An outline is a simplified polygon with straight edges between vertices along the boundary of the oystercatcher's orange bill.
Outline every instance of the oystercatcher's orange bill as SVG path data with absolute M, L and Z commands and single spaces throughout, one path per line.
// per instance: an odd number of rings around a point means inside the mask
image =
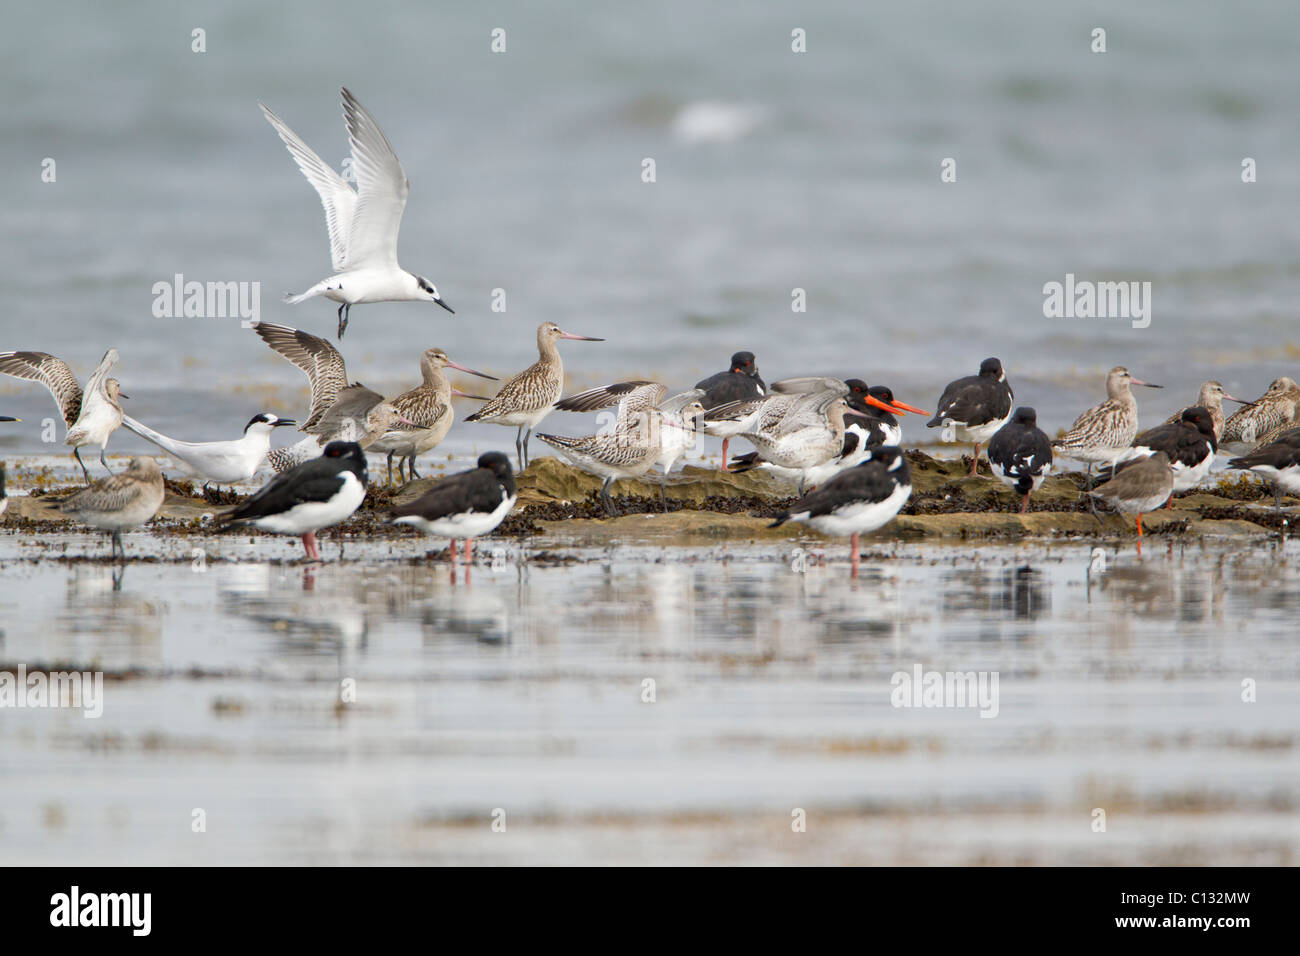
M 908 412 L 928 417 L 931 413 L 894 399 L 892 411 L 899 413 Z
M 862 398 L 864 403 L 872 406 L 892 413 L 896 411 L 892 406 L 875 398 L 869 394 L 862 395 Z

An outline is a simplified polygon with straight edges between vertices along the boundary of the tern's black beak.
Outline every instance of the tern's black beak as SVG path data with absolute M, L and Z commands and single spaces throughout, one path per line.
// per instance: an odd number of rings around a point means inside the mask
M 131 398 L 128 394 L 120 392 L 120 389 L 117 397 L 120 399 L 129 399 Z
M 450 313 L 455 314 L 453 309 L 441 298 L 433 300 L 439 305 Z
M 273 427 L 290 426 L 298 426 L 296 420 L 284 419 L 278 419 L 273 423 Z

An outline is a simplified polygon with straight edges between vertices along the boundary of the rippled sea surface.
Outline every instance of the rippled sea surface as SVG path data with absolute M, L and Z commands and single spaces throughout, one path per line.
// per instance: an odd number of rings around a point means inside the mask
M 357 307 L 343 347 L 351 377 L 388 392 L 416 384 L 418 351 L 437 344 L 468 366 L 509 374 L 534 360 L 534 329 L 547 319 L 606 344 L 564 343 L 571 387 L 646 375 L 685 387 L 748 347 L 769 379 L 813 373 L 857 375 L 923 407 L 987 355 L 1001 356 L 1019 396 L 1052 432 L 1101 396 L 1105 370 L 1118 363 L 1167 390 L 1138 396 L 1151 422 L 1190 402 L 1201 379 L 1216 377 L 1242 398 L 1258 396 L 1276 375 L 1300 373 L 1295 303 L 1300 295 L 1300 126 L 1294 122 L 1294 43 L 1300 12 L 1290 0 L 1061 4 L 1016 0 L 981 3 L 748 2 L 719 10 L 687 0 L 650 4 L 391 4 L 366 17 L 344 2 L 133 4 L 127 8 L 86 1 L 62 3 L 57 18 L 36 3 L 11 9 L 0 73 L 5 99 L 6 228 L 0 235 L 0 347 L 54 351 L 84 376 L 113 344 L 134 416 L 169 434 L 204 440 L 234 434 L 260 409 L 305 415 L 304 379 L 234 320 L 153 318 L 153 283 L 187 280 L 261 282 L 262 318 L 333 336 L 335 307 L 322 299 L 287 307 L 278 298 L 324 277 L 329 255 L 319 202 L 256 107 L 264 100 L 336 168 L 346 155 L 337 88 L 346 83 L 383 124 L 413 184 L 401 234 L 402 264 L 433 279 L 457 313 L 407 302 Z M 1044 319 L 1042 286 L 1070 273 L 1082 279 L 1152 281 L 1153 321 Z M 0 412 L 37 422 L 54 408 L 40 387 L 0 379 Z M 510 441 L 504 428 L 474 424 L 454 427 L 444 449 L 463 458 Z M 41 450 L 36 427 L 0 433 L 0 453 Z M 1107 53 L 1091 53 L 1091 30 L 1107 28 Z M 1257 160 L 1257 183 L 1241 182 L 1242 158 Z M 940 162 L 956 159 L 957 182 L 940 183 Z M 806 290 L 808 312 L 791 313 L 792 289 Z M 506 53 L 491 53 L 491 30 L 506 30 Z M 792 29 L 806 30 L 807 53 L 791 52 Z M 56 160 L 57 182 L 40 181 L 42 159 Z M 206 53 L 191 53 L 193 29 L 206 29 Z M 656 160 L 656 183 L 641 182 L 643 159 Z M 505 290 L 506 312 L 492 312 L 493 289 Z M 114 448 L 148 447 L 123 433 Z
M 8 541 L 0 662 L 106 671 L 103 716 L 88 720 L 75 710 L 9 709 L 0 722 L 0 851 L 10 862 L 353 862 L 1294 863 L 1300 850 L 1300 804 L 1297 544 L 1239 552 L 1206 545 L 1110 550 L 1102 568 L 1083 545 L 869 548 L 860 580 L 851 581 L 842 547 L 800 573 L 795 555 L 758 547 L 580 549 L 560 543 L 525 560 L 514 545 L 484 543 L 468 580 L 407 542 L 349 547 L 344 561 L 312 570 L 277 562 L 294 554 L 288 542 L 216 543 L 197 567 L 179 545 L 127 568 L 115 590 L 112 569 L 77 558 L 101 542 L 70 536 L 62 560 L 37 541 Z M 996 709 L 893 706 L 896 674 L 930 671 L 997 674 Z M 191 832 L 194 809 L 205 811 L 206 833 Z M 807 833 L 791 832 L 794 811 L 806 813 Z M 1093 832 L 1096 809 L 1105 810 L 1106 832 Z

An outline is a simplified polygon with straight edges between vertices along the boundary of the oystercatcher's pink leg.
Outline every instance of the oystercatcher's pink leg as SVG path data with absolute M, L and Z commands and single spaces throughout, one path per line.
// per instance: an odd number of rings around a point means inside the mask
M 308 532 L 302 536 L 302 540 L 307 560 L 312 561 L 319 561 L 320 559 L 315 532 Z
M 472 538 L 467 538 L 465 541 L 464 554 L 465 552 L 465 562 L 467 566 L 472 564 Z
M 1030 497 L 1031 492 L 1027 492 L 1024 498 L 1020 511 L 1021 515 L 1027 513 Z
M 453 566 L 456 564 L 457 558 L 455 540 L 454 538 L 449 540 L 449 545 L 450 559 Z
M 728 461 L 728 454 L 729 438 L 724 438 L 722 446 L 721 463 L 720 471 L 725 472 L 729 472 Z
M 979 459 L 981 444 L 975 444 L 974 449 L 974 455 L 969 476 L 977 475 L 979 463 Z

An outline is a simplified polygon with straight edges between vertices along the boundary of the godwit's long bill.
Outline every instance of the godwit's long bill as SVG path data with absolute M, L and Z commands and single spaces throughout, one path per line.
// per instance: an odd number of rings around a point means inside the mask
M 603 341 L 605 339 L 563 332 L 555 322 L 544 322 L 537 330 L 539 360 L 528 368 L 506 380 L 495 397 L 465 419 L 470 422 L 480 422 L 517 427 L 516 446 L 520 471 L 527 467 L 527 445 L 533 429 L 550 413 L 562 394 L 564 375 L 563 364 L 555 342 L 560 339 L 580 341 Z
M 420 477 L 415 468 L 416 458 L 437 446 L 447 434 L 454 420 L 451 396 L 488 400 L 484 397 L 464 392 L 451 386 L 444 370 L 450 368 L 495 381 L 495 377 L 455 362 L 440 348 L 429 348 L 421 355 L 422 384 L 395 397 L 392 403 L 398 413 L 413 424 L 396 427 L 386 432 L 366 450 L 387 455 L 388 480 L 391 485 L 393 457 L 399 455 L 398 470 L 399 480 L 404 480 L 402 471 L 404 462 L 411 479 Z
M 1258 445 L 1274 438 L 1293 424 L 1300 409 L 1300 388 L 1293 379 L 1284 376 L 1273 381 L 1264 395 L 1252 405 L 1238 410 L 1226 422 L 1223 430 L 1221 443 L 1225 450 L 1244 456 Z
M 953 381 L 944 390 L 939 400 L 935 415 L 927 424 L 930 428 L 941 427 L 958 441 L 974 444 L 970 475 L 976 475 L 979 466 L 980 446 L 1000 430 L 1011 418 L 1014 396 L 999 358 L 991 357 L 981 363 L 978 374 Z
M 92 527 L 109 532 L 112 537 L 111 556 L 126 559 L 120 532 L 140 525 L 151 519 L 162 505 L 165 495 L 163 476 L 153 457 L 141 456 L 131 459 L 125 471 L 93 481 L 85 488 L 47 506 Z
M 997 477 L 1023 497 L 1020 514 L 1027 513 L 1031 494 L 1041 486 L 1051 471 L 1054 458 L 1050 438 L 1037 425 L 1036 409 L 1026 406 L 1018 407 L 1009 422 L 993 435 L 988 444 L 987 453 L 991 468 Z
M 1052 444 L 1057 453 L 1087 463 L 1088 490 L 1092 491 L 1092 466 L 1097 463 L 1105 463 L 1113 466 L 1127 455 L 1138 430 L 1137 402 L 1131 391 L 1131 385 L 1159 388 L 1163 386 L 1135 379 L 1125 367 L 1118 366 L 1111 369 L 1107 377 L 1107 400 L 1083 412 L 1075 421 L 1065 436 Z M 1090 507 L 1095 515 L 1095 505 L 1089 497 Z
M 121 392 L 118 379 L 108 377 L 108 372 L 120 358 L 116 348 L 109 348 L 88 380 L 84 393 L 67 364 L 49 353 L 34 351 L 14 351 L 0 353 L 0 372 L 21 379 L 40 382 L 48 389 L 58 405 L 67 427 L 64 443 L 74 448 L 74 455 L 88 484 L 91 478 L 80 455 L 80 447 L 99 446 L 101 464 L 109 471 L 105 457 L 106 445 L 110 435 L 122 424 L 123 415 L 119 399 L 130 397 Z
M 243 437 L 234 440 L 207 442 L 185 442 L 159 433 L 128 416 L 123 417 L 124 426 L 168 453 L 180 473 L 208 484 L 231 485 L 252 479 L 270 452 L 270 435 L 276 428 L 297 426 L 296 421 L 264 412 L 253 417 L 245 427 Z
M 339 303 L 337 336 L 342 339 L 353 304 L 387 301 L 430 301 L 453 313 L 430 280 L 400 268 L 397 257 L 398 234 L 410 184 L 389 142 L 376 120 L 345 87 L 341 89 L 343 112 L 349 135 L 351 169 L 357 184 L 355 189 L 264 104 L 258 104 L 288 149 L 296 164 L 321 197 L 329 234 L 333 274 L 300 294 L 285 296 L 292 305 L 320 295 Z
M 321 561 L 315 532 L 343 521 L 357 510 L 365 497 L 368 475 L 365 455 L 360 445 L 354 442 L 335 441 L 326 445 L 321 456 L 299 464 L 276 476 L 256 493 L 230 511 L 218 516 L 218 522 L 225 524 L 248 524 L 273 533 L 301 536 L 307 561 Z
M 696 383 L 695 388 L 704 392 L 700 400 L 705 410 L 711 410 L 723 405 L 760 399 L 767 395 L 767 388 L 759 373 L 754 354 L 748 351 L 738 351 L 732 355 L 728 369 L 708 377 Z M 714 423 L 709 433 L 723 439 L 720 470 L 727 471 L 729 439 L 740 432 L 728 430 L 733 424 L 723 419 Z
M 472 562 L 473 539 L 488 534 L 500 525 L 517 501 L 516 485 L 507 455 L 497 452 L 488 452 L 479 457 L 476 468 L 444 478 L 415 500 L 393 508 L 391 523 L 410 525 L 426 534 L 450 538 L 449 549 L 452 562 L 456 561 L 456 538 L 464 539 L 466 565 Z
M 1213 380 L 1208 380 L 1201 385 L 1196 401 L 1176 412 L 1165 420 L 1164 424 L 1176 424 L 1182 420 L 1183 412 L 1192 407 L 1202 407 L 1211 414 L 1216 442 L 1222 439 L 1225 423 L 1222 401 L 1230 401 L 1246 406 L 1252 406 L 1256 403 L 1236 398 L 1229 394 L 1220 382 Z
M 777 527 L 789 520 L 803 523 L 824 534 L 835 536 L 850 535 L 852 576 L 857 578 L 859 565 L 859 535 L 876 530 L 891 521 L 911 495 L 910 468 L 901 450 L 894 446 L 881 446 L 870 459 L 834 477 L 822 487 L 805 496 L 777 518 L 769 527 Z
M 1247 455 L 1230 459 L 1229 468 L 1251 471 L 1270 481 L 1273 487 L 1276 510 L 1280 513 L 1282 509 L 1281 495 L 1283 491 L 1293 495 L 1300 495 L 1300 426 L 1284 432 L 1268 445 L 1262 445 Z

